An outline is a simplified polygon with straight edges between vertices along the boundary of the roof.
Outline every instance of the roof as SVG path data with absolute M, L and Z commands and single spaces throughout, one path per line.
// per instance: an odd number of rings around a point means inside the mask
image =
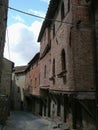
M 14 64 L 14 62 L 4 57 L 3 56 L 3 60 L 5 60 L 13 64 Z
M 36 53 L 36 54 L 28 64 L 28 68 L 27 66 L 26 71 L 35 63 L 40 59 L 40 52 Z
M 50 0 L 50 2 L 46 15 L 45 20 L 44 20 L 40 31 L 39 36 L 37 41 L 40 42 L 46 27 L 49 27 L 52 21 L 51 19 L 53 19 L 55 13 L 53 12 L 57 12 L 56 11 L 61 0 Z M 50 20 L 49 21 L 49 19 L 50 19 Z
M 33 64 L 37 61 L 38 61 L 40 56 L 40 52 L 36 53 L 36 54 L 28 64 L 29 65 Z
M 25 71 L 27 67 L 27 65 L 25 66 L 17 66 L 14 68 L 15 72 L 16 73 L 20 73 Z

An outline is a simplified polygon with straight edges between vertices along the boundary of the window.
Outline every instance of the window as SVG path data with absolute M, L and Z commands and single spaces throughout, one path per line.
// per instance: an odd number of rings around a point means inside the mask
M 70 0 L 68 0 L 68 13 L 70 10 Z
M 66 70 L 66 63 L 65 54 L 65 50 L 63 48 L 61 55 L 62 67 L 62 71 Z
M 60 99 L 58 99 L 57 108 L 57 115 L 60 116 L 61 108 L 60 103 Z
M 66 58 L 65 51 L 66 50 L 62 49 L 61 54 L 61 71 L 58 75 L 57 73 L 58 78 L 63 78 L 63 81 L 65 85 L 66 79 Z
M 64 2 L 62 2 L 61 9 L 61 20 L 63 20 L 66 15 L 67 15 L 70 10 L 70 0 L 66 0 L 68 1 L 66 10 L 65 11 Z
M 53 59 L 53 69 L 52 67 L 53 76 L 55 76 L 55 59 Z
M 64 16 L 64 11 L 65 13 L 64 6 L 64 1 L 61 6 L 61 20 L 63 20 Z
M 63 82 L 65 85 L 66 81 L 66 59 L 65 50 L 63 49 L 61 53 L 61 57 L 62 67 L 62 74 Z
M 35 78 L 35 89 L 37 86 L 37 78 Z
M 44 71 L 44 78 L 46 78 L 46 66 L 45 64 Z
M 55 35 L 55 24 L 53 24 L 53 38 Z
M 18 86 L 17 88 L 17 92 L 19 93 L 20 92 L 20 88 Z
M 40 83 L 40 73 L 39 75 L 39 85 Z
M 16 80 L 19 80 L 19 74 L 16 74 Z
M 55 59 L 53 59 L 53 64 L 52 68 L 53 78 L 53 84 L 55 84 L 55 77 L 54 79 L 55 75 Z

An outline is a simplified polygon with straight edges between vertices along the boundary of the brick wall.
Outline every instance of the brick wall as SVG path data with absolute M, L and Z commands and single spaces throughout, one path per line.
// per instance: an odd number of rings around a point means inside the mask
M 40 72 L 39 67 L 40 69 L 39 62 L 37 62 L 37 63 L 33 65 L 33 68 L 31 72 L 32 82 L 32 94 L 35 95 L 39 95 L 39 91 L 40 83 Z
M 35 59 L 37 60 L 32 63 L 33 62 L 31 62 L 27 69 L 26 73 L 26 77 L 25 84 L 26 84 L 25 89 L 28 93 L 28 94 L 39 95 L 39 91 L 40 81 L 40 72 L 39 68 L 40 70 L 39 59 L 39 57 L 37 57 L 38 59 Z
M 50 79 L 49 81 L 50 73 L 51 59 L 50 60 L 51 56 L 50 51 L 46 54 L 46 56 L 41 59 L 40 62 L 40 87 L 46 87 L 46 88 L 50 86 Z M 46 65 L 46 69 L 45 71 L 45 67 Z M 45 76 L 45 72 L 46 70 L 46 74 Z
M 53 32 L 51 29 L 51 75 L 52 73 L 52 69 L 53 59 L 55 59 L 55 84 L 53 84 L 52 80 L 51 83 L 51 89 L 58 90 L 68 90 L 66 91 L 72 90 L 74 89 L 74 85 L 73 68 L 73 59 L 72 50 L 70 43 L 70 29 L 72 25 L 70 24 L 66 24 L 67 21 L 67 23 L 72 23 L 72 14 L 71 10 L 72 6 L 71 8 L 72 5 L 69 6 L 70 10 L 68 10 L 68 1 L 64 1 L 65 14 L 65 18 L 62 20 L 61 19 L 61 3 L 57 11 L 58 13 L 54 18 L 60 21 L 62 21 L 62 22 L 62 23 L 59 22 L 52 23 L 51 27 L 54 23 L 55 25 L 55 35 L 53 38 Z M 67 71 L 65 75 L 66 75 L 65 78 L 65 82 L 63 82 L 63 77 L 61 76 L 62 77 L 57 76 L 62 72 L 62 64 L 61 55 L 63 48 L 65 52 L 66 64 L 66 71 Z M 64 22 L 65 22 L 64 24 L 63 21 Z
M 95 85 L 94 80 L 95 82 L 94 75 L 95 77 L 94 72 L 94 34 L 92 28 L 86 26 L 92 24 L 92 12 L 90 10 L 91 6 L 82 0 L 79 4 L 78 2 L 76 7 L 76 5 L 72 7 L 73 17 L 73 22 L 76 23 L 79 21 L 81 21 L 81 22 L 79 26 L 81 27 L 79 28 L 72 27 L 72 39 L 73 57 L 73 67 L 75 83 L 75 90 L 86 91 L 91 91 L 95 90 Z M 75 4 L 76 1 L 73 1 L 73 4 Z
M 76 0 L 73 0 L 71 4 L 70 2 L 70 9 L 68 13 L 67 11 L 65 18 L 64 17 L 63 22 L 66 22 L 70 24 L 56 22 L 51 24 L 51 27 L 54 23 L 55 25 L 55 35 L 53 38 L 53 33 L 51 29 L 51 76 L 52 74 L 52 69 L 53 59 L 55 59 L 55 82 L 54 86 L 52 81 L 51 83 L 51 89 L 65 90 L 70 91 L 74 90 L 77 91 L 94 91 L 95 89 L 95 83 L 94 64 L 94 53 L 93 38 L 94 40 L 93 32 L 91 28 L 87 28 L 87 24 L 88 25 L 92 24 L 92 13 L 90 10 L 90 3 L 89 1 L 87 6 L 87 3 L 85 1 L 81 0 L 80 2 Z M 63 83 L 63 78 L 58 76 L 62 71 L 61 54 L 62 49 L 66 50 L 65 51 L 66 57 L 66 81 L 67 82 Z M 61 13 L 60 15 L 61 8 L 61 4 L 57 11 L 59 12 L 54 16 L 55 19 L 60 20 L 61 20 Z M 80 23 L 81 28 L 78 29 L 76 25 L 79 21 Z M 65 12 L 66 12 L 66 11 L 68 4 L 66 3 L 64 4 L 65 8 Z M 73 25 L 69 23 L 73 23 L 75 25 Z

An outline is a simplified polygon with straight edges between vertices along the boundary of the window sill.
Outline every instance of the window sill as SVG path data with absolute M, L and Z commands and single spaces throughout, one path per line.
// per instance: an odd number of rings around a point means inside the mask
M 54 80 L 55 79 L 55 75 L 51 75 L 53 76 L 49 77 L 49 80 Z
M 57 73 L 58 78 L 66 77 L 66 72 L 68 71 L 64 70 L 63 71 L 58 74 Z

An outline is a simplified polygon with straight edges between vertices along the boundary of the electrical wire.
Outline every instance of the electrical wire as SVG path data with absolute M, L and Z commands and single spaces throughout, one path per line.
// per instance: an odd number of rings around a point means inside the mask
M 64 22 L 59 20 L 46 18 L 44 17 L 39 16 L 34 14 L 28 13 L 24 11 L 7 6 L 9 7 L 7 8 L 17 12 L 28 15 L 29 16 L 37 17 L 38 18 L 50 21 L 53 21 L 67 24 L 68 25 L 76 26 L 76 23 L 71 23 L 64 21 Z M 98 26 L 94 24 L 90 25 L 85 25 L 81 24 L 83 25 L 79 25 L 79 27 L 84 28 L 93 28 L 98 27 Z M 7 34 L 6 32 L 7 36 L 7 44 L 8 48 L 9 60 L 10 58 L 10 51 L 9 42 L 8 29 L 6 30 Z M 0 6 L 2 6 L 1 4 Z
M 67 24 L 68 25 L 76 26 L 77 23 L 71 23 L 66 21 L 62 21 L 54 19 L 50 19 L 46 17 L 47 18 L 39 16 L 34 14 L 28 13 L 24 11 L 10 7 L 8 5 L 8 8 L 14 11 L 24 14 L 35 17 L 46 20 L 51 21 L 53 21 Z M 89 25 L 91 24 L 87 25 L 85 24 L 83 25 L 84 24 L 80 25 L 82 29 L 83 28 L 88 28 L 86 27 L 91 28 L 93 28 L 98 27 L 96 24 L 93 24 Z
M 73 23 L 65 22 L 59 20 L 53 19 L 51 19 L 43 17 L 29 13 L 25 12 L 21 10 L 16 9 L 11 7 L 7 7 L 10 9 L 21 13 L 24 14 L 35 17 L 42 19 L 44 19 L 50 21 L 54 21 L 62 23 L 67 23 L 65 24 L 73 25 Z
M 78 24 L 76 23 L 72 23 L 65 21 L 61 21 L 56 19 L 52 19 L 45 17 L 44 17 L 37 15 L 26 12 L 15 8 L 11 7 L 8 6 L 8 8 L 17 12 L 31 16 L 35 17 L 46 20 L 51 21 L 52 21 L 68 24 L 66 25 L 70 25 L 74 26 L 72 25 L 76 26 Z M 86 27 L 90 28 L 91 26 L 91 28 L 98 27 L 98 25 L 94 24 L 88 24 L 90 25 L 83 24 L 85 25 L 82 24 L 81 28 L 86 28 L 84 27 L 88 28 Z M 80 7 L 82 6 L 78 6 L 76 5 L 74 6 Z M 2 5 L 0 5 L 0 6 L 4 6 Z

